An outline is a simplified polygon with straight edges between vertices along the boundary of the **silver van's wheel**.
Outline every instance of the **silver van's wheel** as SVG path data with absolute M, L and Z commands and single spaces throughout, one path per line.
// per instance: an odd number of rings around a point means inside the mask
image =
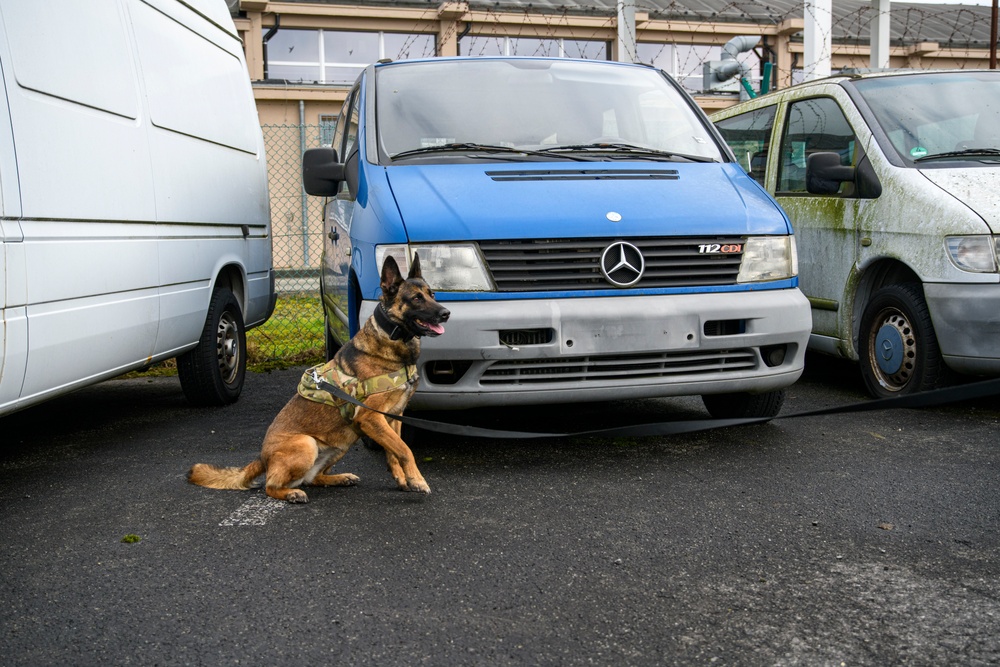
M 920 286 L 915 284 L 889 285 L 875 292 L 864 310 L 859 339 L 862 378 L 870 394 L 878 398 L 904 395 L 932 389 L 941 383 L 945 370 L 932 322 Z
M 208 313 L 198 346 L 177 358 L 178 374 L 184 394 L 193 405 L 225 405 L 236 401 L 241 393 L 244 380 L 247 358 L 245 328 L 240 305 L 229 288 L 218 287 L 212 297 Z
M 779 413 L 786 396 L 786 391 L 783 389 L 756 394 L 746 393 L 734 393 L 703 395 L 702 399 L 705 406 L 713 418 L 720 419 L 730 419 L 773 418 Z

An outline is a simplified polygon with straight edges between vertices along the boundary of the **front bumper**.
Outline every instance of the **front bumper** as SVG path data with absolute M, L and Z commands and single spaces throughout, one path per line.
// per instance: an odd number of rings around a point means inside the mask
M 451 313 L 444 336 L 423 340 L 419 363 L 421 380 L 410 407 L 428 409 L 462 409 L 471 407 L 569 402 L 741 392 L 763 392 L 787 387 L 800 377 L 812 321 L 808 302 L 797 288 L 729 293 L 494 301 L 445 301 Z M 361 317 L 370 316 L 376 302 L 364 301 Z
M 974 375 L 1000 375 L 1000 284 L 994 283 L 976 284 L 926 283 L 923 288 L 941 352 L 947 365 L 956 372 Z

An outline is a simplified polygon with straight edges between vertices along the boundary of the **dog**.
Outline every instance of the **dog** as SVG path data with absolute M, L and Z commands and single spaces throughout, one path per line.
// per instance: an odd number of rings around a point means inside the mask
M 404 281 L 397 263 L 391 256 L 385 259 L 380 277 L 382 293 L 377 309 L 353 338 L 341 347 L 329 363 L 306 370 L 296 395 L 282 408 L 267 430 L 259 457 L 243 467 L 221 468 L 205 463 L 195 464 L 188 473 L 190 483 L 210 488 L 243 490 L 255 487 L 254 481 L 264 473 L 266 495 L 293 503 L 308 503 L 308 496 L 299 486 L 353 486 L 360 480 L 352 473 L 328 474 L 330 469 L 363 434 L 384 448 L 389 469 L 399 489 L 427 494 L 431 491 L 416 465 L 412 452 L 400 436 L 401 423 L 375 411 L 401 416 L 419 383 L 416 371 L 421 336 L 440 336 L 451 313 L 434 299 L 434 293 L 423 279 L 417 255 Z M 372 409 L 357 407 L 322 391 L 324 380 L 338 386 Z

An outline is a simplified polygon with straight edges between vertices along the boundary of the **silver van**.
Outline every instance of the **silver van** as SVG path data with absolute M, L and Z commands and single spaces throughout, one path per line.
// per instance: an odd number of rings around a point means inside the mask
M 245 330 L 266 320 L 274 306 L 274 279 L 271 267 L 270 218 L 263 142 L 241 44 L 224 0 L 111 0 L 89 3 L 48 0 L 0 0 L 0 379 L 0 414 L 9 413 L 82 386 L 176 356 L 183 391 L 196 404 L 224 404 L 239 397 L 246 363 Z
M 813 325 L 810 348 L 859 361 L 864 381 L 872 396 L 884 397 L 931 389 L 945 381 L 950 373 L 1000 376 L 1000 72 L 963 70 L 880 73 L 834 76 L 772 93 L 713 114 L 712 119 L 747 172 L 773 194 L 791 219 L 798 241 L 800 287 L 811 303 Z

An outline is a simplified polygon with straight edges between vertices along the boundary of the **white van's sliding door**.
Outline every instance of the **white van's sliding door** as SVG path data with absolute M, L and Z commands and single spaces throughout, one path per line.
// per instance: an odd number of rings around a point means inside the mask
M 211 282 L 224 266 L 257 267 L 260 272 L 242 277 L 248 282 L 268 281 L 268 263 L 250 255 L 252 248 L 266 248 L 269 204 L 265 191 L 252 186 L 266 177 L 261 136 L 253 97 L 239 39 L 182 4 L 166 0 L 131 0 L 127 5 L 143 76 L 143 83 L 149 111 L 149 135 L 157 213 L 161 242 L 159 250 L 162 319 L 156 353 L 175 351 L 195 342 L 204 322 L 210 296 Z M 246 282 L 234 292 L 248 313 L 245 294 L 268 295 L 267 287 L 249 287 Z

